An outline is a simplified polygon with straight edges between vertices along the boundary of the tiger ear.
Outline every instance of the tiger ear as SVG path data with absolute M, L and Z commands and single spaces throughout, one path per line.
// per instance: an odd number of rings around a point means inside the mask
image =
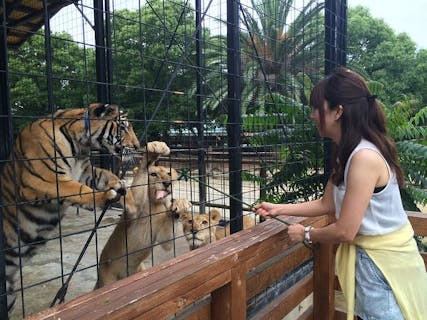
M 94 103 L 89 106 L 89 108 L 91 111 L 91 115 L 95 118 L 102 118 L 109 117 L 113 118 L 118 116 L 119 114 L 119 108 L 117 105 L 98 103 Z

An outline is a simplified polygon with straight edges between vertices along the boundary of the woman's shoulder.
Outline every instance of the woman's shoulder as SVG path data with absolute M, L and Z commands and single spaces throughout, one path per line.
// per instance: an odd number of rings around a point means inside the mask
M 349 172 L 353 173 L 366 178 L 368 177 L 380 177 L 384 176 L 385 180 L 388 172 L 386 163 L 382 155 L 376 150 L 368 148 L 360 148 L 353 156 L 349 168 Z
M 377 163 L 382 164 L 384 161 L 382 156 L 379 151 L 371 148 L 359 148 L 354 154 L 352 158 L 352 162 L 359 162 Z
M 361 149 L 370 149 L 374 150 L 379 151 L 378 147 L 373 143 L 363 138 L 361 140 L 355 148 L 354 151 L 357 151 Z

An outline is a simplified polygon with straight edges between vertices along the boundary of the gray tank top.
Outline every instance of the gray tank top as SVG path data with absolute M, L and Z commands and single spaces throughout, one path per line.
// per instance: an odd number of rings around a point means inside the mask
M 389 233 L 397 230 L 407 223 L 408 219 L 402 204 L 399 188 L 395 175 L 391 170 L 388 163 L 386 163 L 389 173 L 389 179 L 387 185 L 379 192 L 373 194 L 361 223 L 358 234 L 363 235 L 380 235 Z M 349 165 L 353 156 L 361 149 L 370 149 L 376 151 L 382 156 L 378 148 L 372 143 L 363 138 L 350 155 L 346 164 L 344 175 L 344 181 L 341 185 L 333 187 L 333 195 L 335 206 L 335 214 L 337 219 L 339 217 L 343 200 L 345 195 Z

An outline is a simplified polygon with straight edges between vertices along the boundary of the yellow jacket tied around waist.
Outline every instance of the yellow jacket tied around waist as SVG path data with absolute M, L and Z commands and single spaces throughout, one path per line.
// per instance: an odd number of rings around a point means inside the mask
M 413 239 L 414 233 L 411 225 L 409 222 L 399 230 L 384 235 L 372 236 L 357 236 L 353 242 L 340 244 L 336 256 L 336 267 L 339 280 L 347 305 L 347 320 L 353 319 L 355 302 L 355 276 L 356 246 L 363 248 L 383 274 L 389 284 L 405 318 L 409 320 L 427 320 L 427 275 L 424 263 L 418 251 L 415 240 Z

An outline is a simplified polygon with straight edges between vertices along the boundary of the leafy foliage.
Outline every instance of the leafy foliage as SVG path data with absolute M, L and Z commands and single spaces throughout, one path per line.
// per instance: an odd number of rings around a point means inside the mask
M 417 101 L 407 99 L 396 103 L 391 108 L 385 108 L 388 120 L 388 126 L 391 137 L 395 140 L 399 155 L 400 162 L 405 172 L 407 184 L 402 191 L 404 205 L 407 210 L 413 210 L 420 211 L 415 204 L 427 205 L 427 107 L 419 107 Z
M 33 116 L 45 115 L 49 113 L 48 107 L 47 72 L 44 43 L 44 36 L 36 34 L 18 49 L 9 51 L 9 64 L 10 94 L 12 109 L 12 113 L 17 119 L 14 125 L 15 130 L 17 131 L 33 120 Z M 93 90 L 87 87 L 86 83 L 94 83 L 94 55 L 92 51 L 85 51 L 72 41 L 71 36 L 65 33 L 52 35 L 51 41 L 52 63 L 52 80 L 53 102 L 56 108 L 65 108 L 86 106 L 88 102 L 94 101 Z
M 417 50 L 415 43 L 405 33 L 397 34 L 381 19 L 373 18 L 368 9 L 360 6 L 349 9 L 348 16 L 347 66 L 363 74 L 366 78 L 386 84 L 382 91 L 381 100 L 387 105 L 391 105 L 395 102 L 409 97 L 420 101 L 421 105 L 427 105 L 427 88 L 425 84 L 427 80 L 427 50 L 423 49 Z
M 272 152 L 278 156 L 273 160 L 268 158 L 262 162 L 262 169 L 266 173 L 260 177 L 246 173 L 243 178 L 260 183 L 264 195 L 261 200 L 276 202 L 290 202 L 298 200 L 308 200 L 320 194 L 323 189 L 323 179 L 322 170 L 318 169 L 323 165 L 323 150 L 319 139 L 316 134 L 316 129 L 309 118 L 310 108 L 287 97 L 275 93 L 275 110 L 265 110 L 266 112 L 247 115 L 243 120 L 243 130 L 251 134 L 247 142 L 258 150 L 267 153 Z
M 249 114 L 254 113 L 263 108 L 268 101 L 274 107 L 275 103 L 274 98 L 276 93 L 289 97 L 298 102 L 306 102 L 304 77 L 310 72 L 310 77 L 314 79 L 318 75 L 323 55 L 323 18 L 321 13 L 323 9 L 323 3 L 313 0 L 308 1 L 299 9 L 295 9 L 295 0 L 251 0 L 251 11 L 246 6 L 240 5 L 240 24 L 242 28 L 240 36 L 242 80 L 242 114 Z M 219 55 L 217 51 L 208 51 L 205 56 L 205 67 L 207 71 L 205 92 L 213 93 L 206 99 L 206 108 L 217 116 L 226 110 L 224 106 L 227 95 L 226 78 L 227 66 L 225 60 L 225 55 Z M 226 38 L 221 36 L 216 36 L 207 41 L 215 46 L 226 48 Z
M 186 95 L 194 82 L 194 36 L 195 32 L 194 11 L 187 1 L 168 1 L 156 0 L 148 1 L 138 10 L 131 11 L 127 10 L 116 11 L 112 23 L 114 31 L 114 46 L 116 50 L 113 59 L 115 82 L 120 84 L 116 89 L 115 96 L 118 96 L 129 111 L 131 117 L 143 120 L 140 125 L 136 124 L 136 131 L 140 136 L 144 130 L 143 123 L 149 123 L 147 140 L 164 135 L 167 131 L 169 122 L 173 119 L 181 119 L 187 117 L 187 110 L 192 107 L 193 102 L 188 100 Z M 184 64 L 191 66 L 185 68 Z

